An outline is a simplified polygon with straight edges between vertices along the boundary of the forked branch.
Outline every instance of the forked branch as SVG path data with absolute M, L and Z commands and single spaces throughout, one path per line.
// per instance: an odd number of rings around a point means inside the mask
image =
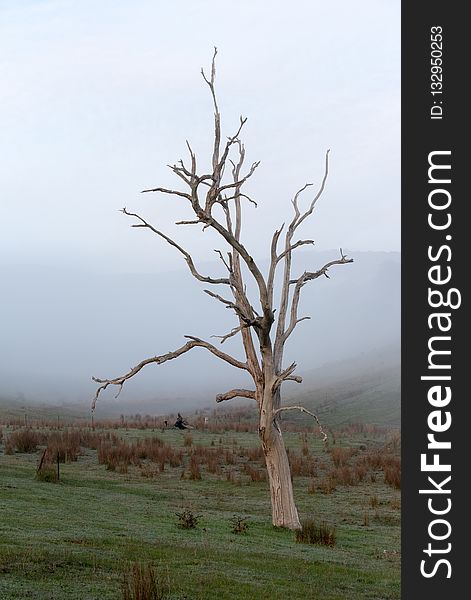
M 178 349 L 159 356 L 151 357 L 142 361 L 123 375 L 112 379 L 100 379 L 92 376 L 92 380 L 102 385 L 98 388 L 92 403 L 92 410 L 94 410 L 99 396 L 109 385 L 118 386 L 120 392 L 124 383 L 133 377 L 149 364 L 155 364 L 159 365 L 179 357 L 195 347 L 201 347 L 207 349 L 209 352 L 233 366 L 244 370 L 248 370 L 247 363 L 240 361 L 228 354 L 223 352 L 211 344 L 196 337 L 190 336 L 186 336 L 190 341 Z
M 146 228 L 162 238 L 170 245 L 178 250 L 183 255 L 191 273 L 196 279 L 202 282 L 214 284 L 223 284 L 230 285 L 230 280 L 226 278 L 213 278 L 201 275 L 197 270 L 192 259 L 191 255 L 172 239 L 149 223 L 139 215 L 135 213 L 128 212 L 126 208 L 122 208 L 122 212 L 126 215 L 138 219 L 139 223 L 130 226 L 134 228 Z
M 293 200 L 293 205 L 295 212 L 295 217 L 294 217 L 291 225 L 293 233 L 305 219 L 311 215 L 318 200 L 324 191 L 329 171 L 329 154 L 330 150 L 327 150 L 325 157 L 325 168 L 322 182 L 309 207 L 302 215 L 300 212 L 298 206 L 298 199 L 300 195 L 306 188 L 311 186 L 313 184 L 307 184 L 297 192 Z
M 228 333 L 224 335 L 220 336 L 221 335 L 215 335 L 211 336 L 211 337 L 220 339 L 220 343 L 222 344 L 230 338 L 236 335 L 244 329 L 250 326 L 249 324 L 243 324 L 234 328 Z
M 287 406 L 281 407 L 274 411 L 273 416 L 273 420 L 276 420 L 276 417 L 283 412 L 287 411 L 296 410 L 300 411 L 304 413 L 308 414 L 314 418 L 318 424 L 319 430 L 323 438 L 323 442 L 327 442 L 327 435 L 324 430 L 316 414 L 313 413 L 305 408 L 301 406 L 296 405 L 294 406 Z
M 345 255 L 344 256 L 342 249 L 340 249 L 341 258 L 327 263 L 317 271 L 311 272 L 305 271 L 298 279 L 290 280 L 288 284 L 296 284 L 291 302 L 290 318 L 290 322 L 281 339 L 283 344 L 285 342 L 294 330 L 297 324 L 307 317 L 298 318 L 298 309 L 301 291 L 304 285 L 308 282 L 323 276 L 329 277 L 327 273 L 329 268 L 335 265 L 347 264 L 354 262 Z

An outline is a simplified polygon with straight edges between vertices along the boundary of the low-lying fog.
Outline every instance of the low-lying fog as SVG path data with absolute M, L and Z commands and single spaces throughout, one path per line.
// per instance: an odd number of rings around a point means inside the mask
M 3 284 L 0 383 L 0 399 L 7 401 L 86 404 L 93 397 L 96 386 L 91 380 L 92 375 L 105 378 L 120 375 L 144 358 L 165 353 L 184 344 L 184 334 L 210 339 L 211 335 L 225 334 L 236 324 L 232 313 L 202 292 L 205 286 L 198 283 L 183 267 L 177 272 L 149 274 L 107 274 L 84 270 L 28 266 L 0 267 Z M 331 363 L 339 363 L 339 378 L 348 366 L 350 358 L 365 357 L 365 365 L 386 347 L 396 348 L 386 360 L 398 360 L 398 342 L 400 334 L 400 254 L 395 252 L 351 252 L 354 264 L 332 267 L 329 279 L 322 278 L 305 285 L 299 315 L 311 315 L 311 320 L 300 324 L 287 347 L 286 361 L 296 360 L 300 375 Z M 118 401 L 108 392 L 100 399 L 103 406 L 119 404 L 132 412 L 134 403 L 152 402 L 157 411 L 173 406 L 172 399 L 177 398 L 186 406 L 210 404 L 215 394 L 244 383 L 244 375 L 218 360 L 203 349 L 194 349 L 187 355 L 159 367 L 149 366 L 125 386 Z M 315 269 L 338 255 L 338 251 L 322 252 L 300 252 L 296 272 Z M 222 274 L 222 263 L 215 262 L 200 266 L 200 270 L 213 275 Z M 222 348 L 241 357 L 239 338 L 226 341 Z

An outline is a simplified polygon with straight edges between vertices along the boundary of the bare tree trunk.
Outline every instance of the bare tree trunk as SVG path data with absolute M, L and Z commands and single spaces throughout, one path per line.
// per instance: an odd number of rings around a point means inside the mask
M 272 522 L 274 526 L 283 527 L 290 529 L 299 529 L 301 527 L 298 514 L 294 500 L 289 461 L 281 432 L 272 424 L 268 433 L 262 429 L 260 434 L 268 473 L 272 510 Z
M 283 527 L 294 530 L 301 528 L 300 522 L 294 499 L 289 461 L 281 431 L 274 417 L 274 410 L 280 401 L 279 388 L 274 394 L 270 389 L 270 385 L 262 395 L 259 433 L 265 458 L 269 482 L 272 511 L 272 524 L 277 527 Z

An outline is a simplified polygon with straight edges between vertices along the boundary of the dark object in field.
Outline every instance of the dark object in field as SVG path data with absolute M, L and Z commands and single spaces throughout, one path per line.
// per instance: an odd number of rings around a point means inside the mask
M 334 547 L 336 543 L 336 528 L 326 523 L 320 523 L 319 525 L 313 520 L 308 520 L 302 523 L 301 529 L 296 531 L 295 537 L 296 543 L 315 544 Z
M 232 533 L 236 534 L 245 533 L 247 532 L 249 526 L 247 522 L 249 517 L 245 517 L 235 516 L 231 519 L 231 529 Z
M 174 427 L 180 429 L 180 430 L 189 429 L 193 429 L 183 418 L 179 412 L 177 415 L 177 419 L 174 425 Z
M 178 518 L 178 527 L 185 529 L 191 529 L 196 528 L 198 522 L 201 517 L 200 515 L 194 515 L 192 511 L 187 509 L 180 513 L 175 513 Z
M 47 447 L 43 452 L 36 473 L 36 480 L 44 482 L 58 483 L 60 477 L 59 468 L 59 464 L 57 461 L 57 468 L 48 459 L 48 452 Z

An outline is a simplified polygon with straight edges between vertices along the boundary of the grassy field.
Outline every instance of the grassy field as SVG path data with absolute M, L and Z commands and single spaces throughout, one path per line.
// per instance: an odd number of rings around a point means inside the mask
M 312 458 L 320 467 L 314 477 L 294 476 L 295 497 L 302 517 L 324 521 L 336 527 L 337 539 L 335 548 L 296 543 L 293 532 L 271 527 L 269 493 L 266 481 L 253 481 L 243 471 L 242 462 L 231 465 L 222 464 L 219 475 L 210 473 L 202 466 L 200 480 L 190 480 L 187 466 L 170 468 L 143 477 L 142 468 L 132 465 L 122 474 L 98 463 L 96 450 L 84 448 L 77 461 L 61 465 L 61 482 L 55 484 L 34 480 L 39 453 L 0 453 L 0 599 L 120 600 L 123 574 L 135 562 L 149 562 L 170 590 L 165 599 L 255 599 L 391 600 L 400 598 L 400 491 L 384 482 L 384 472 L 373 469 L 364 480 L 354 485 L 339 485 L 323 494 L 317 484 L 332 468 L 332 452 L 324 448 L 316 436 L 291 432 L 286 434 L 286 441 L 294 456 Z M 219 456 L 231 451 L 237 457 L 239 449 L 258 446 L 258 436 L 251 432 L 191 432 L 191 445 L 181 432 L 173 430 L 128 429 L 113 431 L 128 442 L 156 435 L 167 444 L 188 453 L 201 446 L 213 449 Z M 353 431 L 336 437 L 336 446 L 353 447 L 357 458 L 370 449 L 382 449 L 386 433 Z M 202 516 L 196 529 L 185 530 L 178 527 L 176 512 L 188 509 Z M 235 535 L 230 529 L 233 516 L 248 517 L 248 532 Z M 13 429 L 3 426 L 3 443 Z M 230 469 L 234 475 L 229 481 L 224 475 Z

